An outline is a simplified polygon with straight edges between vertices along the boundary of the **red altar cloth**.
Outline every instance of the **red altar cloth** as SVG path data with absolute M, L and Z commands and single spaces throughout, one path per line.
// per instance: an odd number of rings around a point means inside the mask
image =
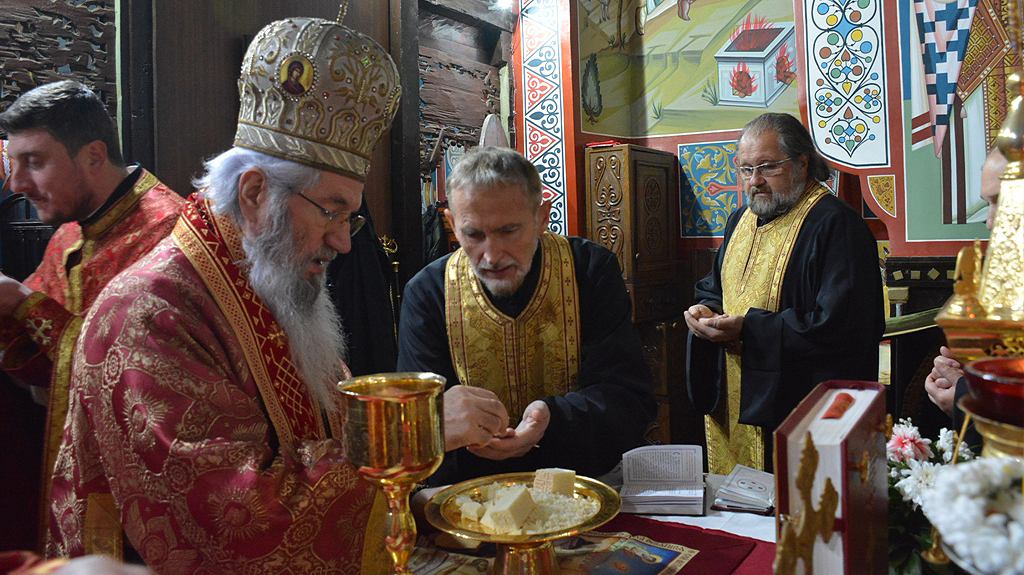
M 771 575 L 776 544 L 721 531 L 627 514 L 621 514 L 594 530 L 554 541 L 556 560 L 563 575 L 597 575 L 613 573 L 620 575 Z M 413 575 L 477 575 L 491 572 L 495 549 L 494 544 L 486 543 L 473 550 L 460 549 L 449 541 L 443 542 L 444 536 L 426 526 L 418 539 L 417 548 L 408 562 Z
M 676 544 L 698 550 L 697 554 L 678 572 L 682 575 L 704 573 L 743 575 L 762 575 L 771 573 L 775 550 L 775 544 L 713 530 L 708 530 L 692 526 L 655 520 L 628 514 L 621 514 L 596 530 L 604 533 L 622 531 L 646 537 L 655 541 Z

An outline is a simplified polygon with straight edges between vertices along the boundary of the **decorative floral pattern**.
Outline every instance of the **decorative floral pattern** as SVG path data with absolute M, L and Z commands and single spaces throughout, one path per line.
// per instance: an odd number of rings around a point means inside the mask
M 884 26 L 882 3 L 875 0 L 838 1 L 816 0 L 804 3 L 804 17 L 808 49 L 809 63 L 807 70 L 807 94 L 810 129 L 817 145 L 824 156 L 841 164 L 853 167 L 885 166 L 890 162 L 888 136 L 888 109 L 883 95 L 888 93 L 885 72 Z
M 542 183 L 544 199 L 552 202 L 548 230 L 563 235 L 568 233 L 567 221 L 565 137 L 561 120 L 565 116 L 562 91 L 563 77 L 560 31 L 560 4 L 554 0 L 522 0 L 520 30 L 524 84 L 528 88 L 523 91 L 524 104 L 523 125 L 525 136 L 525 155 L 538 169 Z

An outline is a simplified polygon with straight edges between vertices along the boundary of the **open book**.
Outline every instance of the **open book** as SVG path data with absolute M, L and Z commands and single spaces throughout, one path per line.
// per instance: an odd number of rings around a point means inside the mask
M 623 484 L 620 491 L 623 512 L 645 514 L 704 515 L 704 491 L 702 447 L 694 445 L 653 445 L 633 449 L 623 454 Z
M 775 485 L 774 476 L 770 473 L 753 469 L 749 467 L 737 464 L 716 494 L 714 502 L 711 508 L 716 510 L 746 512 L 764 515 L 770 515 L 774 509 L 775 497 Z

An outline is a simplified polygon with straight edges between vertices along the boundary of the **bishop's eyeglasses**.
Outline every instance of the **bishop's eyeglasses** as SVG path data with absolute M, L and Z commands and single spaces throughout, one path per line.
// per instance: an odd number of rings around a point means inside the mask
M 783 165 L 787 162 L 794 160 L 798 156 L 793 156 L 774 162 L 768 162 L 753 166 L 743 166 L 737 165 L 736 168 L 741 178 L 745 180 L 749 180 L 754 176 L 755 172 L 759 173 L 763 177 L 770 177 L 779 175 L 782 171 Z
M 315 207 L 328 219 L 328 223 L 332 223 L 343 213 L 337 211 L 333 212 L 326 209 L 316 202 L 311 199 L 301 192 L 297 192 L 297 194 Z M 346 220 L 350 227 L 349 234 L 352 236 L 356 235 L 364 225 L 366 221 L 365 217 L 355 213 L 351 213 Z

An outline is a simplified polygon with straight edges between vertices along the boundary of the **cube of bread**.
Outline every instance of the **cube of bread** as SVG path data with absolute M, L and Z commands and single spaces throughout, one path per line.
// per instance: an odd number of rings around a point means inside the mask
M 484 506 L 480 503 L 466 496 L 460 496 L 455 499 L 455 503 L 462 517 L 470 520 L 479 521 L 484 512 Z
M 557 494 L 571 497 L 574 493 L 574 486 L 576 475 L 574 471 L 560 468 L 545 468 L 536 471 L 533 487 L 541 492 Z
M 480 522 L 484 525 L 493 529 L 498 533 L 513 534 L 521 533 L 521 527 L 536 505 L 525 485 L 515 485 L 499 493 L 491 506 L 485 510 Z

